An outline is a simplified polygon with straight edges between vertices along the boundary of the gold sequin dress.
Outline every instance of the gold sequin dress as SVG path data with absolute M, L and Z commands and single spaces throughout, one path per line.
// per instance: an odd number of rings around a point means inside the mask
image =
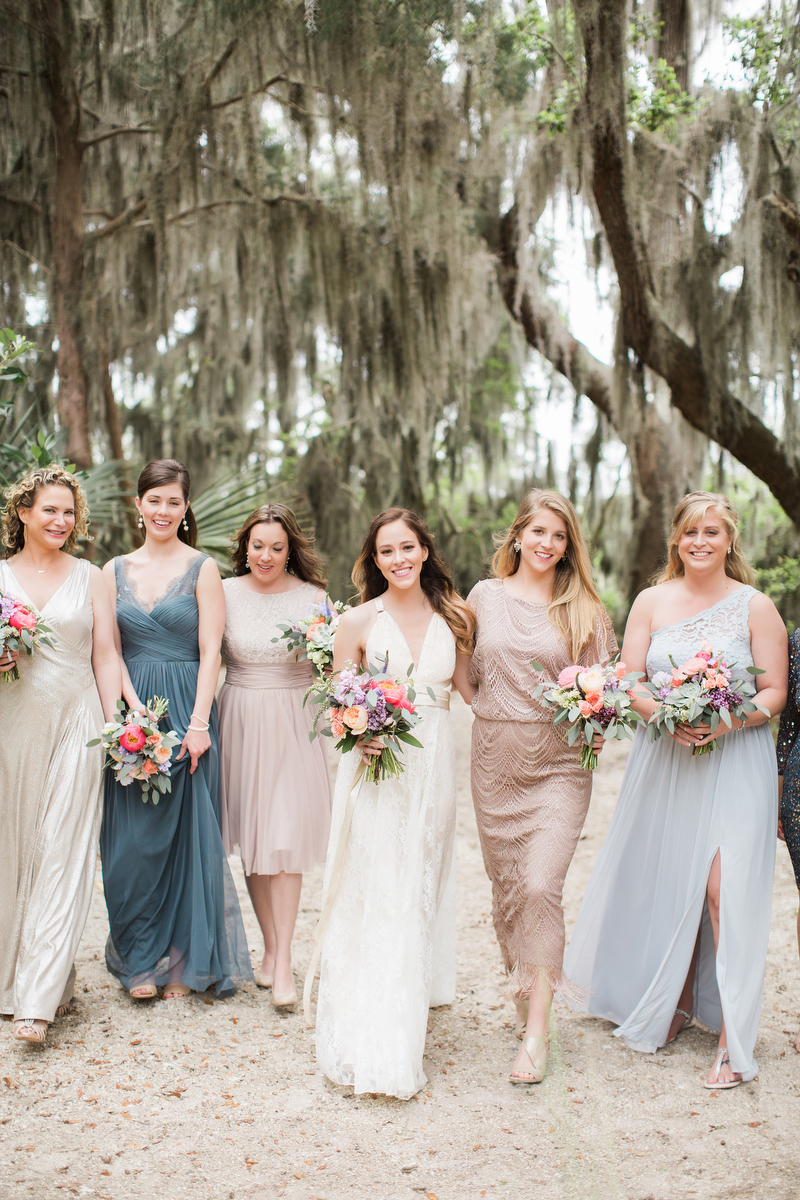
M 32 657 L 19 656 L 20 680 L 0 684 L 0 1010 L 15 1017 L 52 1021 L 57 1006 L 71 998 L 74 979 L 74 959 L 88 913 L 95 870 L 97 837 L 100 818 L 102 749 L 85 747 L 102 729 L 104 718 L 91 663 L 93 620 L 89 562 L 77 559 L 69 575 L 40 612 L 53 631 L 54 647 L 41 646 Z M 31 603 L 7 563 L 0 561 L 0 590 Z
M 547 606 L 517 599 L 507 592 L 501 580 L 486 580 L 477 584 L 467 600 L 477 615 L 476 647 L 469 674 L 478 691 L 472 705 L 475 717 L 472 734 L 471 771 L 472 794 L 485 867 L 492 883 L 494 926 L 509 977 L 508 993 L 520 999 L 528 995 L 541 968 L 552 990 L 568 994 L 571 988 L 563 972 L 565 932 L 561 900 L 564 880 L 584 822 L 591 794 L 592 773 L 581 768 L 579 746 L 569 747 L 562 727 L 553 727 L 553 713 L 530 696 L 540 682 L 554 680 L 571 661 L 564 641 L 547 616 Z M 610 660 L 618 648 L 610 619 L 604 609 L 598 612 L 594 637 L 579 659 L 582 666 Z M 532 670 L 531 659 L 542 663 L 545 675 Z

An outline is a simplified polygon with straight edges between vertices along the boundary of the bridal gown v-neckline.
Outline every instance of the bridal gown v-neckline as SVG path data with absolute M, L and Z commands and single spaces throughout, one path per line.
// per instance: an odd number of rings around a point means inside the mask
M 344 864 L 322 950 L 316 1029 L 316 1061 L 333 1082 L 353 1085 L 356 1093 L 370 1092 L 410 1098 L 426 1083 L 423 1058 L 429 1007 L 453 1002 L 455 991 L 455 754 L 448 710 L 420 704 L 423 718 L 414 731 L 423 748 L 403 747 L 404 772 L 399 779 L 361 787 L 353 816 Z M 424 640 L 414 681 L 418 698 L 430 687 L 439 697 L 449 696 L 456 657 L 454 638 L 445 620 L 434 613 Z M 367 640 L 366 660 L 374 665 L 382 664 L 388 652 L 388 670 L 404 677 L 411 660 L 408 646 L 395 620 L 377 604 L 378 615 Z M 326 892 L 330 882 L 333 855 L 360 755 L 353 751 L 342 756 L 336 780 L 330 847 L 326 869 Z

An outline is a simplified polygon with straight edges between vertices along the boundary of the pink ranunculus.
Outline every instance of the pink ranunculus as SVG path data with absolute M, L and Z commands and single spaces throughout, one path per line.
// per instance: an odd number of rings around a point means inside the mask
M 590 717 L 593 711 L 591 705 L 585 700 L 581 700 L 578 705 L 580 712 L 583 717 Z
M 699 673 L 697 672 L 705 671 L 707 663 L 707 659 L 697 656 L 688 660 L 680 666 L 680 670 L 686 677 Z
M 123 749 L 132 752 L 138 752 L 145 744 L 146 740 L 146 736 L 141 726 L 133 724 L 126 725 L 120 738 L 120 744 Z
M 627 668 L 626 664 L 622 662 L 618 662 L 614 668 L 615 675 L 617 679 L 622 679 L 627 673 Z
M 9 618 L 9 624 L 18 630 L 31 630 L 36 628 L 37 620 L 36 616 L 25 606 L 16 607 Z
M 581 673 L 582 667 L 572 665 L 563 669 L 559 674 L 557 682 L 560 688 L 568 688 L 574 685 L 577 677 Z

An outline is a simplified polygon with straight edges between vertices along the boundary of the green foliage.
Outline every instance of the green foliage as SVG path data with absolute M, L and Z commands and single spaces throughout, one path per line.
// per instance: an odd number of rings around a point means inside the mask
M 780 556 L 777 566 L 759 569 L 758 573 L 760 588 L 777 603 L 787 596 L 794 596 L 800 588 L 800 558 Z
M 192 508 L 198 528 L 198 546 L 214 558 L 223 574 L 231 574 L 231 537 L 256 507 L 269 501 L 267 481 L 263 462 L 258 462 L 237 474 L 218 481 L 192 499 Z
M 745 18 L 723 18 L 723 27 L 726 38 L 732 49 L 731 60 L 738 64 L 746 79 L 752 103 L 772 106 L 784 104 L 796 97 L 798 92 L 797 35 L 796 17 L 788 5 L 783 4 L 774 10 L 770 8 L 762 15 Z M 731 82 L 739 82 L 731 76 Z
M 59 460 L 56 449 L 56 437 L 45 430 L 37 427 L 37 404 L 35 400 L 18 416 L 19 398 L 29 380 L 29 375 L 23 362 L 38 349 L 35 343 L 9 329 L 0 329 L 0 435 L 0 487 L 5 487 L 35 466 L 44 466 Z M 64 464 L 68 470 L 74 469 L 73 464 Z
M 663 58 L 658 58 L 642 83 L 640 73 L 631 74 L 628 95 L 630 124 L 633 128 L 642 129 L 652 132 L 673 126 L 678 118 L 687 116 L 695 112 L 698 106 L 698 101 L 680 88 L 674 69 Z

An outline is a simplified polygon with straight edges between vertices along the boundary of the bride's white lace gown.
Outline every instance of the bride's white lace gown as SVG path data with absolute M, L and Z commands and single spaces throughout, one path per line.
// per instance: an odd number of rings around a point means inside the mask
M 322 949 L 316 1030 L 316 1061 L 333 1082 L 354 1085 L 355 1091 L 410 1098 L 427 1082 L 422 1064 L 429 1007 L 451 1003 L 455 994 L 455 821 L 456 799 L 455 755 L 449 715 L 449 697 L 456 657 L 454 637 L 442 617 L 433 614 L 414 675 L 417 700 L 423 718 L 413 732 L 424 748 L 403 747 L 404 772 L 399 779 L 361 787 L 353 815 L 344 864 Z M 367 641 L 367 662 L 376 666 L 389 653 L 389 672 L 405 675 L 412 660 L 408 645 L 392 617 L 375 601 L 379 614 Z M 342 757 L 337 775 L 325 885 L 327 893 L 347 799 L 361 757 L 353 750 Z M 438 696 L 438 707 L 425 692 L 429 685 Z
M 702 1022 L 719 1032 L 723 1012 L 732 1069 L 751 1081 L 759 1070 L 753 1053 L 757 1037 L 769 934 L 777 827 L 777 764 L 768 724 L 723 735 L 718 750 L 700 757 L 667 737 L 648 745 L 643 727 L 638 728 L 626 767 L 617 807 L 586 891 L 564 963 L 571 982 L 587 994 L 586 1010 L 618 1024 L 617 1034 L 634 1050 L 651 1053 L 665 1043 L 700 930 L 700 953 L 692 1008 Z M 678 664 L 693 656 L 705 639 L 729 661 L 743 668 L 752 663 L 748 617 L 753 588 L 746 585 L 692 618 L 658 629 L 652 636 L 646 662 L 648 677 L 671 668 L 670 653 Z M 717 958 L 705 898 L 709 871 L 718 850 L 721 864 L 720 931 Z

